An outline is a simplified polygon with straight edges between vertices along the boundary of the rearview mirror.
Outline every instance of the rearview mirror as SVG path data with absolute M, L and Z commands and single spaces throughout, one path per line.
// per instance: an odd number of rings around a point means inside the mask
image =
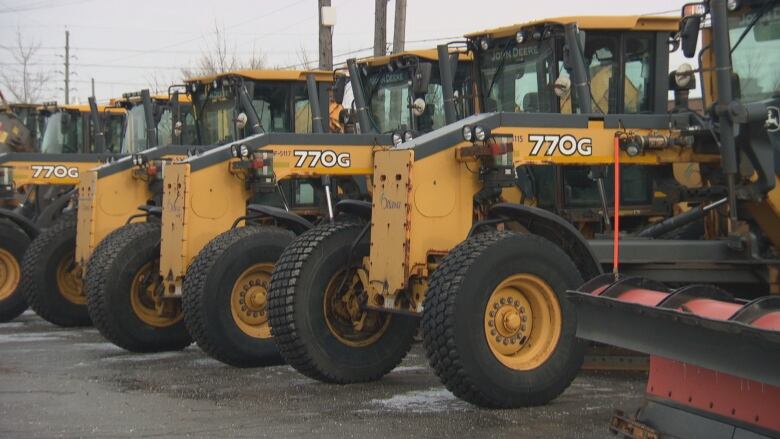
M 681 45 L 684 56 L 688 58 L 695 57 L 697 44 L 702 18 L 699 14 L 684 18 L 681 28 L 680 36 L 681 40 Z
M 412 77 L 413 93 L 418 94 L 423 94 L 427 92 L 429 83 L 430 83 L 432 71 L 433 63 L 425 62 L 420 62 L 414 72 Z

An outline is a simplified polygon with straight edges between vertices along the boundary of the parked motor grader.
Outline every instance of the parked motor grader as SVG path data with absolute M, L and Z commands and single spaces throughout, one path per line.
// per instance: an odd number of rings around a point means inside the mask
M 42 317 L 53 323 L 64 326 L 86 325 L 90 323 L 83 294 L 81 274 L 83 270 L 76 250 L 76 229 L 81 209 L 75 209 L 79 204 L 91 201 L 84 186 L 93 180 L 94 173 L 85 170 L 79 174 L 78 190 L 72 195 L 79 198 L 71 206 L 72 213 L 64 217 L 34 238 L 23 263 L 23 290 L 28 300 Z M 146 150 L 157 145 L 160 140 L 169 142 L 173 140 L 180 141 L 191 133 L 191 107 L 187 98 L 174 91 L 169 95 L 151 96 L 148 90 L 124 94 L 122 98 L 113 100 L 111 106 L 101 110 L 108 114 L 126 114 L 125 123 L 120 126 L 124 133 L 112 142 L 111 149 L 117 153 L 109 163 L 97 169 L 127 167 L 131 154 Z M 131 186 L 117 188 L 106 196 L 120 204 L 124 201 L 136 202 L 132 195 Z M 110 218 L 118 213 L 108 202 L 106 215 Z M 92 163 L 88 169 L 94 168 L 100 163 Z M 137 204 L 126 211 L 133 211 Z
M 737 1 L 714 0 L 684 5 L 681 31 L 684 55 L 695 57 L 699 33 L 704 43 L 699 54 L 706 112 L 699 122 L 707 142 L 717 144 L 721 162 L 705 173 L 705 185 L 713 191 L 712 201 L 649 228 L 645 233 L 624 235 L 616 224 L 614 234 L 613 272 L 596 277 L 566 296 L 576 306 L 577 336 L 652 354 L 644 405 L 632 416 L 619 412 L 611 421 L 610 430 L 625 437 L 682 437 L 691 438 L 780 437 L 780 299 L 777 288 L 779 207 L 778 168 L 780 145 L 780 0 Z M 707 240 L 693 242 L 658 239 L 657 230 L 672 229 L 700 217 L 709 217 Z M 671 286 L 657 281 L 665 276 L 659 268 L 679 258 L 696 259 L 698 268 L 689 270 L 701 284 Z M 724 281 L 731 284 L 736 280 L 743 285 L 727 291 L 712 284 Z M 761 276 L 765 287 L 755 288 L 756 282 L 743 282 Z M 651 252 L 651 248 L 665 249 L 666 258 Z M 641 270 L 640 256 L 644 257 L 647 270 Z M 717 271 L 729 271 L 727 278 Z
M 113 264 L 115 252 L 137 252 L 139 232 L 144 236 L 143 251 L 159 253 L 160 218 L 166 185 L 177 184 L 163 181 L 176 162 L 226 143 L 267 132 L 311 132 L 312 115 L 308 80 L 314 93 L 325 97 L 334 83 L 334 72 L 311 71 L 246 70 L 187 80 L 186 87 L 193 103 L 195 134 L 193 143 L 206 143 L 204 146 L 162 146 L 134 156 L 124 162 L 108 165 L 96 170 L 81 188 L 85 208 L 80 210 L 77 244 L 78 259 L 84 268 L 85 293 L 89 299 L 88 310 L 98 329 L 111 341 L 131 351 L 172 349 L 171 339 L 186 346 L 191 341 L 182 324 L 172 325 L 182 320 L 180 316 L 170 322 L 171 306 L 179 306 L 174 303 L 164 303 L 155 298 L 157 281 L 152 274 L 157 270 L 144 259 L 143 267 L 135 267 L 145 277 L 133 282 L 133 290 L 106 303 L 92 291 L 103 292 L 103 264 Z M 104 209 L 98 209 L 97 203 L 109 203 L 112 207 L 110 216 Z M 121 199 L 112 194 L 125 194 Z M 94 286 L 99 277 L 101 285 Z
M 48 118 L 42 141 L 41 153 L 13 153 L 0 154 L 0 196 L 3 205 L 0 209 L 0 233 L 3 237 L 0 252 L 2 257 L 0 307 L 0 320 L 6 321 L 14 318 L 28 307 L 20 285 L 22 280 L 22 259 L 29 244 L 43 229 L 50 226 L 58 219 L 69 204 L 73 195 L 72 186 L 77 183 L 80 175 L 88 169 L 112 157 L 113 148 L 118 148 L 124 116 L 124 109 L 107 109 L 93 104 L 60 106 L 55 103 L 42 104 L 38 112 Z M 107 132 L 92 129 L 98 121 L 106 121 Z M 68 282 L 64 272 L 59 281 Z
M 376 151 L 373 157 L 373 202 L 358 210 L 363 221 L 325 223 L 299 236 L 282 254 L 274 270 L 267 304 L 272 335 L 288 363 L 308 376 L 325 382 L 346 383 L 375 380 L 393 369 L 406 354 L 421 317 L 426 351 L 439 378 L 454 394 L 474 404 L 490 407 L 513 407 L 542 404 L 554 398 L 568 386 L 582 364 L 584 345 L 576 340 L 574 310 L 562 294 L 601 272 L 604 261 L 594 256 L 595 241 L 630 208 L 640 212 L 626 222 L 626 232 L 639 233 L 658 224 L 672 212 L 653 206 L 658 193 L 712 211 L 712 192 L 674 182 L 674 164 L 693 163 L 697 169 L 715 167 L 721 162 L 718 148 L 696 124 L 697 116 L 685 110 L 685 97 L 692 83 L 689 72 L 668 77 L 669 49 L 678 46 L 679 20 L 672 17 L 570 17 L 529 23 L 468 35 L 480 75 L 477 92 L 485 109 L 497 111 L 468 118 L 412 140 L 395 149 Z M 608 180 L 616 174 L 624 174 L 616 182 L 628 186 L 623 210 L 609 207 Z M 678 93 L 679 108 L 669 114 L 666 100 L 670 87 Z M 621 172 L 610 175 L 607 168 L 618 159 Z M 536 178 L 547 172 L 559 180 Z M 554 205 L 544 206 L 549 193 Z M 581 197 L 595 192 L 596 200 Z M 552 184 L 563 180 L 560 190 Z
M 356 102 L 354 116 L 362 134 L 340 135 L 330 134 L 322 116 L 329 108 L 311 104 L 314 134 L 264 134 L 208 151 L 166 168 L 159 279 L 155 279 L 157 302 L 174 308 L 159 316 L 157 324 L 138 322 L 158 329 L 141 340 L 137 334 L 146 335 L 135 329 L 117 343 L 132 350 L 158 350 L 185 346 L 190 342 L 184 331 L 179 302 L 183 302 L 186 324 L 194 338 L 206 352 L 222 361 L 238 366 L 265 365 L 279 360 L 269 336 L 262 299 L 275 257 L 293 236 L 312 227 L 314 222 L 333 217 L 332 204 L 341 197 L 366 197 L 363 176 L 372 172 L 367 165 L 373 145 L 386 146 L 445 123 L 435 50 L 397 54 L 382 58 L 348 62 Z M 229 259 L 236 247 L 256 249 L 265 259 L 248 267 L 244 261 Z M 457 58 L 447 58 L 447 66 L 458 69 L 458 80 L 464 83 L 465 66 L 457 67 Z M 97 272 L 107 280 L 118 267 L 119 257 L 108 268 Z M 309 100 L 327 102 L 328 94 L 316 93 L 310 85 Z M 102 296 L 118 290 L 126 294 L 126 288 L 103 288 Z M 354 123 L 348 120 L 346 131 L 355 132 Z M 115 309 L 104 315 L 133 312 Z M 334 101 L 341 101 L 341 91 L 336 91 Z M 97 250 L 91 261 L 99 261 Z M 331 177 L 325 180 L 319 178 L 323 173 Z M 135 238 L 134 248 L 143 240 Z M 93 269 L 88 265 L 88 280 Z M 249 125 L 257 123 L 248 117 Z

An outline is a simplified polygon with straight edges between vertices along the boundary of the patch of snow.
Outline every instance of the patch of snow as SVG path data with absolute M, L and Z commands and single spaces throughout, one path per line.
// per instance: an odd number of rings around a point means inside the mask
M 408 392 L 396 395 L 386 399 L 374 399 L 368 402 L 391 411 L 400 411 L 414 413 L 432 413 L 448 411 L 461 411 L 469 409 L 469 405 L 465 402 L 460 400 L 447 390 L 442 388 L 432 388 L 425 390 Z

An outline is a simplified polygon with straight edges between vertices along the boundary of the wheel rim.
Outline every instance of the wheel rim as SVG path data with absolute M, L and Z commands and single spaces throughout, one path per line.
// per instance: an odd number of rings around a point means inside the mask
M 231 313 L 235 323 L 242 332 L 251 337 L 261 339 L 271 338 L 270 327 L 268 323 L 267 306 L 267 295 L 274 264 L 270 263 L 259 263 L 250 267 L 243 272 L 234 284 L 231 294 Z
M 323 305 L 325 321 L 330 333 L 342 343 L 351 347 L 366 347 L 372 345 L 384 335 L 392 318 L 390 314 L 366 309 L 360 306 L 364 302 L 364 287 L 367 283 L 367 274 L 365 270 L 359 268 L 344 285 L 343 292 L 339 292 L 346 270 L 338 271 L 332 278 L 325 290 Z
M 82 305 L 86 304 L 86 297 L 83 292 L 83 286 L 80 271 L 75 263 L 75 250 L 65 255 L 60 261 L 57 267 L 56 279 L 58 288 L 62 296 L 68 301 L 77 305 Z
M 183 315 L 179 303 L 172 300 L 164 301 L 158 298 L 157 292 L 160 281 L 159 270 L 156 263 L 150 262 L 141 267 L 136 274 L 133 279 L 130 290 L 131 305 L 134 313 L 141 321 L 150 326 L 158 328 L 163 328 L 176 324 L 182 319 Z
M 9 252 L 3 249 L 0 249 L 0 300 L 4 300 L 11 296 L 16 289 L 19 283 L 21 274 L 19 263 L 15 257 Z
M 488 345 L 494 356 L 504 365 L 515 370 L 529 370 L 541 366 L 552 354 L 560 337 L 562 318 L 559 302 L 555 293 L 548 283 L 535 275 L 527 274 L 515 274 L 505 279 L 494 289 L 487 302 L 484 315 L 484 329 Z

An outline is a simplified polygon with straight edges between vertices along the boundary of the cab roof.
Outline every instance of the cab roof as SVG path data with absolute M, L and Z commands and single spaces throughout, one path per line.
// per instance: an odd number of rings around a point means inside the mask
M 76 111 L 83 113 L 90 113 L 90 106 L 87 104 L 80 104 L 76 105 L 70 104 L 72 105 L 64 105 L 56 107 L 61 110 L 65 110 Z M 97 105 L 98 112 L 106 112 L 118 114 L 123 114 L 127 112 L 124 108 L 108 106 L 104 105 Z
M 636 15 L 626 15 L 624 16 L 566 16 L 553 18 L 534 20 L 496 28 L 466 34 L 465 37 L 472 38 L 487 36 L 494 38 L 500 38 L 514 35 L 518 31 L 526 27 L 547 24 L 559 24 L 576 23 L 579 28 L 585 30 L 591 29 L 608 30 L 665 31 L 674 32 L 679 30 L 680 16 Z
M 358 64 L 365 64 L 372 67 L 386 65 L 391 61 L 406 56 L 414 56 L 432 61 L 438 61 L 438 54 L 437 49 L 433 48 L 429 49 L 410 50 L 383 56 L 368 57 L 356 60 Z M 462 60 L 471 60 L 473 56 L 469 53 L 461 53 Z M 455 49 L 450 49 L 450 53 L 454 53 Z
M 313 70 L 263 70 L 241 70 L 231 71 L 214 75 L 209 75 L 190 78 L 186 79 L 184 83 L 199 83 L 204 84 L 212 82 L 216 79 L 231 76 L 239 76 L 247 79 L 263 81 L 306 81 L 307 74 L 314 74 L 317 81 L 322 82 L 333 82 L 333 71 Z

